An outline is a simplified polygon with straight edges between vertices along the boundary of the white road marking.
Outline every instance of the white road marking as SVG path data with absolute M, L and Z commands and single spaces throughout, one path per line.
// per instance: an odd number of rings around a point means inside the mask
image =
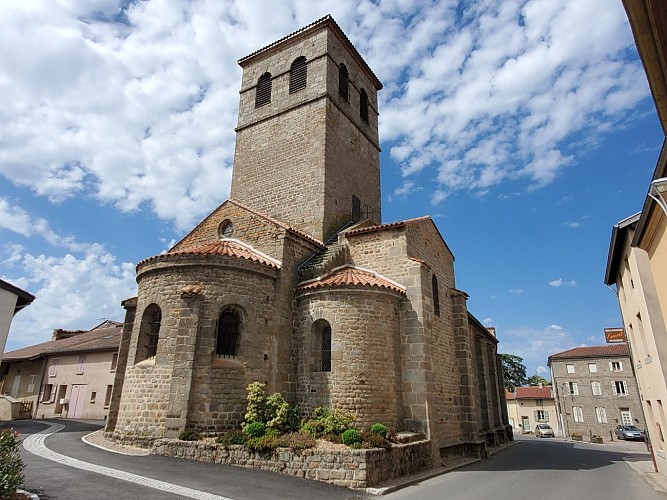
M 61 430 L 66 426 L 56 423 L 44 422 L 50 426 L 39 433 L 31 435 L 23 439 L 23 446 L 25 450 L 33 454 L 49 460 L 79 469 L 99 474 L 181 496 L 199 500 L 234 500 L 229 498 L 162 481 L 115 469 L 86 462 L 57 453 L 47 448 L 44 442 L 48 436 Z

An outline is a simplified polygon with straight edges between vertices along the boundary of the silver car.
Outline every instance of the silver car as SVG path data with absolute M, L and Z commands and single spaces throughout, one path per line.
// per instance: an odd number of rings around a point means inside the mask
M 615 430 L 616 437 L 620 440 L 644 440 L 644 436 L 643 432 L 636 427 L 632 425 L 618 425 Z
M 553 430 L 550 426 L 549 424 L 538 424 L 535 429 L 535 433 L 536 437 L 555 437 L 554 431 Z

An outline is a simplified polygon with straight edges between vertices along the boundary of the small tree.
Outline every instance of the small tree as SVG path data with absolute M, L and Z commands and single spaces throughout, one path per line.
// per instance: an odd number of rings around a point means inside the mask
M 502 361 L 504 380 L 505 387 L 512 392 L 518 386 L 522 386 L 526 384 L 527 380 L 526 375 L 526 368 L 521 357 L 516 355 L 508 354 L 500 354 Z
M 24 465 L 19 453 L 19 448 L 20 440 L 17 433 L 12 430 L 0 430 L 0 498 L 9 498 L 11 494 L 24 485 L 25 477 L 23 473 Z
M 269 429 L 274 429 L 280 432 L 286 432 L 297 428 L 300 419 L 298 413 L 298 409 L 290 405 L 283 397 L 280 393 L 275 393 L 267 397 L 264 392 L 265 384 L 256 381 L 251 383 L 247 388 L 247 402 L 246 413 L 244 417 L 245 425 L 255 422 L 261 422 Z

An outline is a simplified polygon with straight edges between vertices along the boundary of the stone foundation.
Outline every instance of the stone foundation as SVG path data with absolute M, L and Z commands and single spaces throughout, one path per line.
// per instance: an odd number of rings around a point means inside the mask
M 314 448 L 302 450 L 293 450 L 289 448 L 281 448 L 269 453 L 260 453 L 252 452 L 240 445 L 225 446 L 220 444 L 201 441 L 190 442 L 173 439 L 157 439 L 150 454 L 181 458 L 203 462 L 215 463 L 261 469 L 330 483 L 340 486 L 359 489 L 377 485 L 386 481 L 428 469 L 433 466 L 430 453 L 431 445 L 429 439 L 405 444 L 394 445 L 391 450 L 377 449 L 341 449 L 333 450 Z

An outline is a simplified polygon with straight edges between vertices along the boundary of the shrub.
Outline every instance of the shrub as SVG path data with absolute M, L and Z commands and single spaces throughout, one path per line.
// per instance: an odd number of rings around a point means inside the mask
M 0 498 L 9 498 L 11 494 L 24 485 L 25 477 L 23 470 L 25 467 L 19 453 L 19 448 L 20 440 L 17 433 L 12 430 L 0 430 Z
M 381 435 L 373 432 L 365 431 L 361 433 L 361 448 L 383 448 L 387 450 L 391 449 L 392 445 L 390 441 Z
M 259 421 L 255 421 L 248 424 L 244 427 L 244 433 L 251 438 L 258 438 L 264 436 L 266 432 L 266 427 L 264 423 Z
M 247 439 L 247 435 L 241 430 L 234 430 L 221 435 L 216 438 L 216 442 L 225 446 L 232 445 L 244 445 Z
M 245 445 L 248 450 L 263 453 L 269 452 L 275 450 L 278 446 L 278 438 L 275 436 L 266 436 L 249 438 L 245 443 Z
M 336 409 L 331 410 L 324 407 L 318 407 L 314 412 L 314 418 L 305 422 L 302 426 L 302 430 L 316 437 L 329 434 L 340 435 L 354 423 L 355 419 L 353 414 L 344 410 Z
M 264 389 L 265 385 L 263 383 L 255 381 L 250 384 L 247 388 L 247 399 L 248 403 L 246 409 L 245 422 L 249 423 L 254 422 L 265 422 L 265 398 Z
M 185 441 L 196 441 L 201 439 L 201 435 L 200 432 L 195 429 L 191 428 L 187 428 L 179 434 L 179 439 Z
M 265 384 L 258 382 L 252 382 L 247 388 L 247 402 L 246 413 L 244 417 L 246 423 L 259 422 L 263 423 L 269 428 L 276 429 L 281 433 L 298 429 L 300 421 L 300 412 L 297 406 L 290 405 L 283 397 L 280 393 L 275 393 L 267 397 L 264 392 Z
M 384 438 L 386 438 L 388 433 L 388 429 L 384 424 L 380 423 L 376 423 L 371 426 L 370 431 L 373 434 L 379 435 L 383 437 Z
M 361 434 L 358 430 L 354 429 L 347 429 L 342 433 L 341 438 L 342 443 L 348 446 L 352 446 L 361 443 Z
M 316 446 L 316 439 L 311 435 L 306 433 L 300 432 L 295 432 L 282 435 L 278 439 L 278 446 L 291 448 L 296 450 L 300 449 L 304 449 L 311 448 Z

